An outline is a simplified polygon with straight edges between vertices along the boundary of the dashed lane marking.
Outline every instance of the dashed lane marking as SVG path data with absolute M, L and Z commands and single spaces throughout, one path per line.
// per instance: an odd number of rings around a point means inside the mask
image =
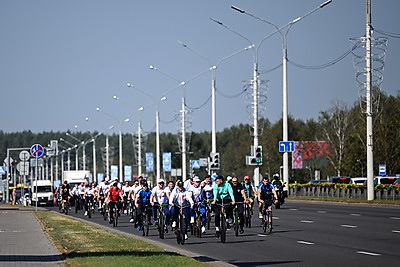
M 353 225 L 349 225 L 343 224 L 340 226 L 348 228 L 356 228 L 359 226 Z
M 391 219 L 400 220 L 400 217 L 388 217 Z
M 361 214 L 355 213 L 353 213 L 348 215 L 352 216 L 361 216 Z
M 400 230 L 392 230 L 393 233 L 400 233 Z
M 322 213 L 323 214 L 328 213 L 325 211 L 317 211 L 318 213 Z
M 315 243 L 310 242 L 306 241 L 298 240 L 297 242 L 301 244 L 310 245 L 314 245 Z
M 310 220 L 301 220 L 301 223 L 314 223 L 314 221 Z
M 363 251 L 357 251 L 357 253 L 366 255 L 375 256 L 380 256 L 381 254 L 371 252 Z

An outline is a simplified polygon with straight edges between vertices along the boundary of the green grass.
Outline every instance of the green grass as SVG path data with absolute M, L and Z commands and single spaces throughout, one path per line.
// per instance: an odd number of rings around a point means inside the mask
M 45 211 L 39 211 L 34 213 L 43 224 L 45 229 L 61 252 L 66 256 L 66 266 L 94 266 L 98 267 L 103 266 L 176 266 L 209 266 L 193 259 L 179 255 L 175 253 L 166 251 L 160 248 L 148 243 L 104 230 L 79 221 L 53 212 Z

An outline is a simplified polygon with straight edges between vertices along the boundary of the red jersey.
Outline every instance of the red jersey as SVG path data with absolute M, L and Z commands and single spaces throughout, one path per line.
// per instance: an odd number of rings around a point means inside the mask
M 117 188 L 116 190 L 114 186 L 110 188 L 108 192 L 109 192 L 110 198 L 111 201 L 115 201 L 119 200 L 119 196 L 122 191 L 122 190 L 117 187 Z

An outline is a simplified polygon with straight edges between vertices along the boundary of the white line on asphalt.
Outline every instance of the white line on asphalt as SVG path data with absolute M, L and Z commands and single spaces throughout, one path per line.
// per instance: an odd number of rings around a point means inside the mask
M 362 215 L 357 213 L 353 213 L 348 215 L 355 216 L 360 216 Z
M 308 220 L 301 220 L 302 223 L 314 223 L 314 221 Z
M 298 242 L 297 240 L 298 243 L 307 245 L 311 245 L 315 244 L 315 243 L 304 241 L 299 240 Z
M 319 213 L 326 213 L 326 211 L 316 211 Z
M 272 216 L 274 217 L 271 218 L 278 220 L 279 220 L 279 217 Z
M 293 208 L 289 209 L 289 210 L 293 211 L 297 211 L 299 209 Z
M 393 219 L 400 220 L 400 217 L 390 217 L 390 219 Z
M 400 230 L 392 230 L 393 233 L 400 233 Z
M 381 254 L 371 252 L 361 251 L 357 251 L 357 253 L 362 254 L 373 256 L 380 256 Z
M 346 225 L 345 224 L 341 225 L 342 227 L 351 228 L 356 228 L 359 226 L 351 225 Z
M 258 236 L 262 237 L 266 237 L 267 235 L 262 234 L 258 234 Z

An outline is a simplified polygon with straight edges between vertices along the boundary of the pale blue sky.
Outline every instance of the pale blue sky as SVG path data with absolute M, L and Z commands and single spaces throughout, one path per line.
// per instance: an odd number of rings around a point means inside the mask
M 215 18 L 258 44 L 263 37 L 274 31 L 273 27 L 231 9 L 234 5 L 281 26 L 315 8 L 324 0 L 142 0 L 51 1 L 1 0 L 0 5 L 0 88 L 2 95 L 0 109 L 2 120 L 0 129 L 6 132 L 29 130 L 34 132 L 75 130 L 73 125 L 78 125 L 78 131 L 100 131 L 132 115 L 141 105 L 149 108 L 142 112 L 143 130 L 147 132 L 155 130 L 155 106 L 147 107 L 155 101 L 144 94 L 126 86 L 127 81 L 157 98 L 178 85 L 177 82 L 149 69 L 150 64 L 182 81 L 195 76 L 211 66 L 208 62 L 179 44 L 178 39 L 216 63 L 221 59 L 247 46 L 247 42 L 209 19 Z M 338 57 L 351 48 L 349 38 L 365 35 L 365 0 L 334 0 L 331 4 L 294 25 L 288 35 L 288 59 L 304 65 L 320 65 Z M 358 97 L 351 55 L 330 67 L 315 71 L 301 69 L 288 64 L 289 112 L 294 118 L 303 119 L 317 118 L 320 111 L 330 109 L 332 101 L 341 100 L 352 105 Z M 228 99 L 222 95 L 237 95 L 242 89 L 242 81 L 252 79 L 252 52 L 246 51 L 223 62 L 217 72 L 217 87 L 221 94 L 217 94 L 217 130 L 247 122 L 245 95 Z M 374 28 L 388 32 L 400 33 L 398 18 L 400 0 L 372 0 L 372 20 Z M 393 95 L 399 90 L 400 39 L 389 38 L 382 90 Z M 260 76 L 269 81 L 267 108 L 263 116 L 275 123 L 282 115 L 282 68 Z M 205 103 L 211 94 L 211 73 L 209 72 L 190 82 L 186 88 L 187 107 L 198 107 Z M 162 132 L 177 132 L 180 126 L 178 120 L 170 123 L 180 106 L 182 90 L 176 90 L 167 95 L 168 100 L 159 105 Z M 281 38 L 276 35 L 264 41 L 259 50 L 259 70 L 267 70 L 281 64 Z M 202 107 L 191 112 L 191 130 L 196 131 L 211 131 L 211 100 Z M 123 125 L 123 132 L 136 131 L 138 117 L 134 114 L 132 122 Z M 96 111 L 97 106 L 117 119 L 113 119 Z M 84 117 L 90 117 L 93 123 L 85 121 Z M 118 96 L 122 101 L 113 100 L 114 95 Z M 375 31 L 374 37 L 382 36 Z

